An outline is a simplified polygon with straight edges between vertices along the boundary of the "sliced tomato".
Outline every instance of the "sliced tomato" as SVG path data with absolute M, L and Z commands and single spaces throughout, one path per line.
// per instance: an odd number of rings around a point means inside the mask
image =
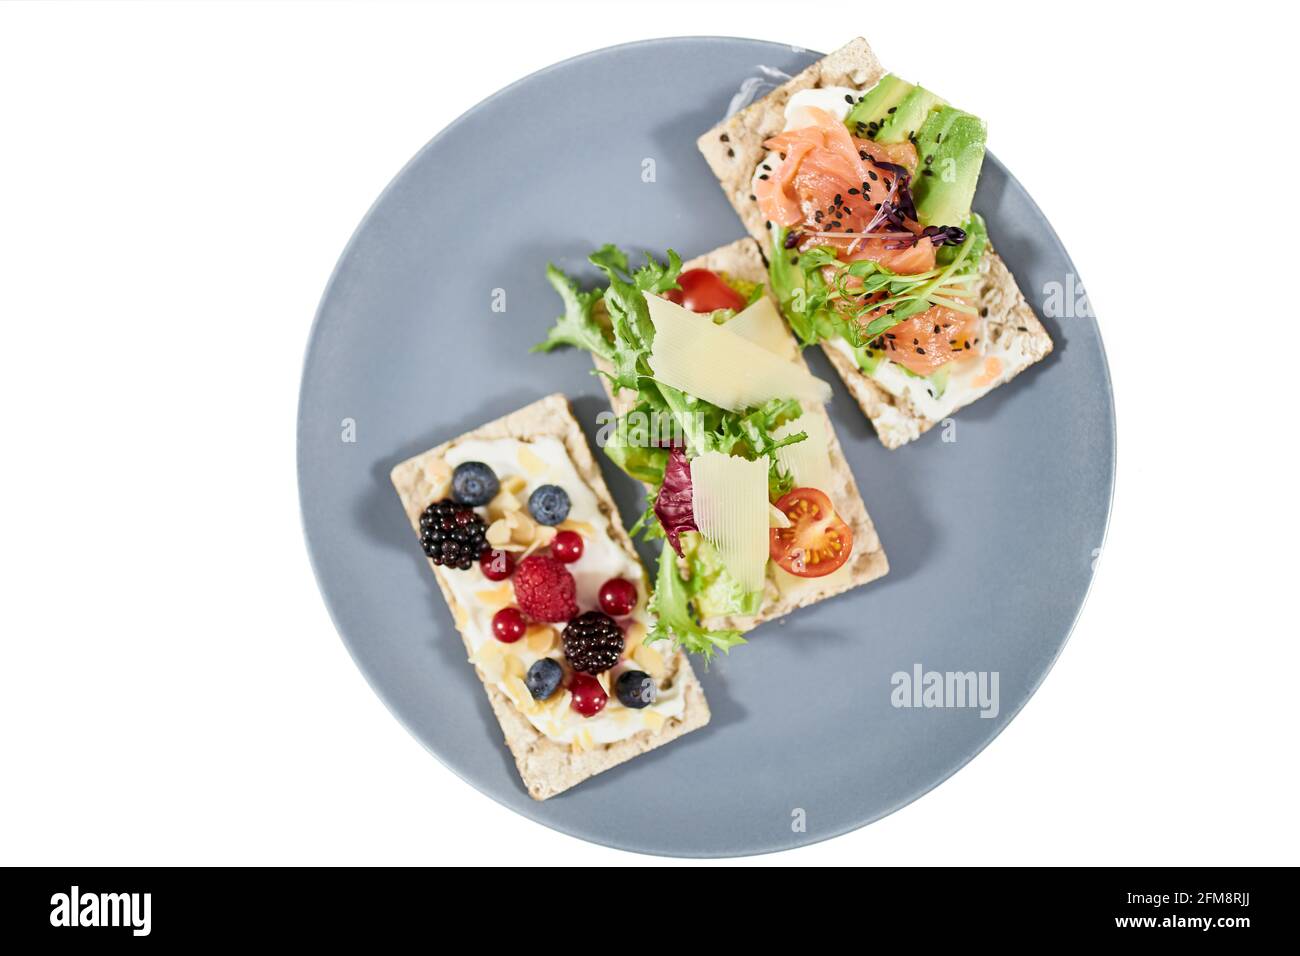
M 743 296 L 726 284 L 724 280 L 710 269 L 688 269 L 678 276 L 679 289 L 667 290 L 663 296 L 693 312 L 708 313 L 724 308 L 739 311 L 745 308 L 746 302 Z
M 829 498 L 819 489 L 804 487 L 794 489 L 782 497 L 775 505 L 790 521 L 789 528 L 771 528 L 770 533 L 770 558 L 781 567 L 795 576 L 812 578 L 828 575 L 843 565 L 851 554 L 853 545 L 852 531 L 835 511 Z

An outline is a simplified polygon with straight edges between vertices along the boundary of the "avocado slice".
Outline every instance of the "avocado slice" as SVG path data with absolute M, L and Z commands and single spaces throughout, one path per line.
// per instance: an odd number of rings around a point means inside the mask
M 882 144 L 893 144 L 907 141 L 920 130 L 933 110 L 947 105 L 944 100 L 925 88 L 916 86 L 902 101 L 879 130 L 874 139 Z
M 979 117 L 945 105 L 929 116 L 916 133 L 916 141 L 919 158 L 919 172 L 911 187 L 919 219 L 923 225 L 956 225 L 965 222 L 969 215 L 985 151 L 986 125 Z
M 868 376 L 873 374 L 882 360 L 882 352 L 864 347 L 854 347 L 853 351 L 855 359 L 861 371 Z
M 845 122 L 851 133 L 861 138 L 873 138 L 880 128 L 915 87 L 910 83 L 892 74 L 887 74 L 873 87 L 862 95 L 846 116 Z

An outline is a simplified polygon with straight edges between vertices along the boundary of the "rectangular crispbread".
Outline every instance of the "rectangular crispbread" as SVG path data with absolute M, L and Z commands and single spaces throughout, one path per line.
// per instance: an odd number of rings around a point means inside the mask
M 594 775 L 665 744 L 708 723 L 711 715 L 702 690 L 686 656 L 678 651 L 668 660 L 669 672 L 675 674 L 674 680 L 684 682 L 685 710 L 680 717 L 667 719 L 660 731 L 643 730 L 624 740 L 575 752 L 569 745 L 555 742 L 537 730 L 500 689 L 475 666 L 529 795 L 541 801 L 564 791 Z M 566 398 L 558 392 L 405 461 L 393 468 L 390 476 L 415 531 L 419 532 L 419 515 L 431 501 L 429 466 L 458 444 L 469 440 L 511 437 L 528 441 L 549 435 L 562 440 L 578 474 L 592 490 L 607 521 L 607 533 L 635 560 L 636 555 L 612 498 Z M 445 576 L 462 572 L 445 570 L 429 563 L 456 623 L 464 620 Z M 467 653 L 471 650 L 468 636 L 461 630 Z
M 699 138 L 698 146 L 746 228 L 768 256 L 770 239 L 767 224 L 751 189 L 754 173 L 766 154 L 762 142 L 782 131 L 785 121 L 785 107 L 792 94 L 805 89 L 838 86 L 864 90 L 875 84 L 886 72 L 864 39 L 859 38 L 816 62 L 753 104 L 735 113 Z M 1017 346 L 1021 359 L 1003 363 L 999 374 L 991 376 L 992 388 L 1005 383 L 1052 351 L 1051 338 L 1023 296 L 1009 270 L 990 244 L 980 264 L 979 308 L 985 321 L 983 340 Z M 854 361 L 827 342 L 822 347 L 887 448 L 896 448 L 918 437 L 936 423 L 917 410 L 908 399 L 894 396 L 859 369 Z
M 735 616 L 705 620 L 707 626 L 746 630 L 880 577 L 889 571 L 887 559 L 825 408 L 818 404 L 804 413 L 823 418 L 836 486 L 825 490 L 835 503 L 840 514 L 854 533 L 854 551 L 844 569 L 825 579 L 806 579 L 797 593 L 781 593 L 770 576 L 761 610 L 756 616 Z M 684 263 L 684 269 L 705 268 L 744 281 L 767 286 L 767 270 L 757 244 L 753 239 L 741 239 Z M 616 414 L 622 414 L 634 403 L 635 395 L 627 390 L 615 391 L 607 375 L 600 375 Z M 791 336 L 791 352 L 799 366 L 807 367 Z M 608 373 L 612 367 L 596 357 L 597 368 Z

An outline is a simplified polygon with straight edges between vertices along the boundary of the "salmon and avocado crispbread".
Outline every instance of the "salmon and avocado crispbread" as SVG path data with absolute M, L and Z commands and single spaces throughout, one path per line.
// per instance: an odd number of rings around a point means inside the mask
M 761 244 L 783 313 L 804 345 L 819 343 L 888 448 L 897 448 L 1046 356 L 1053 342 L 992 246 L 983 223 L 969 208 L 984 154 L 984 123 L 925 89 L 886 73 L 865 40 L 859 38 L 819 61 L 700 137 L 697 144 L 750 234 Z

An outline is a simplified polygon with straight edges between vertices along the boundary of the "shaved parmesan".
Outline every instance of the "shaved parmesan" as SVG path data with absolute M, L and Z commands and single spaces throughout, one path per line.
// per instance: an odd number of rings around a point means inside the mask
M 723 328 L 789 361 L 796 357 L 798 350 L 793 338 L 770 298 L 764 296 L 724 324 Z
M 802 402 L 827 403 L 831 396 L 830 386 L 799 366 L 701 316 L 658 296 L 646 294 L 650 317 L 655 329 L 655 340 L 648 360 L 657 380 L 670 386 L 731 411 L 739 411 L 776 398 L 793 398 Z
M 700 532 L 715 548 L 728 572 L 748 591 L 760 590 L 764 585 L 769 549 L 768 461 L 765 457 L 753 461 L 717 452 L 706 452 L 690 462 L 695 523 Z
M 834 480 L 834 475 L 831 467 L 826 422 L 822 416 L 806 413 L 780 426 L 772 433 L 774 438 L 780 439 L 804 431 L 808 437 L 802 441 L 779 448 L 775 452 L 778 463 L 793 478 L 795 486 L 816 488 L 830 495 Z

